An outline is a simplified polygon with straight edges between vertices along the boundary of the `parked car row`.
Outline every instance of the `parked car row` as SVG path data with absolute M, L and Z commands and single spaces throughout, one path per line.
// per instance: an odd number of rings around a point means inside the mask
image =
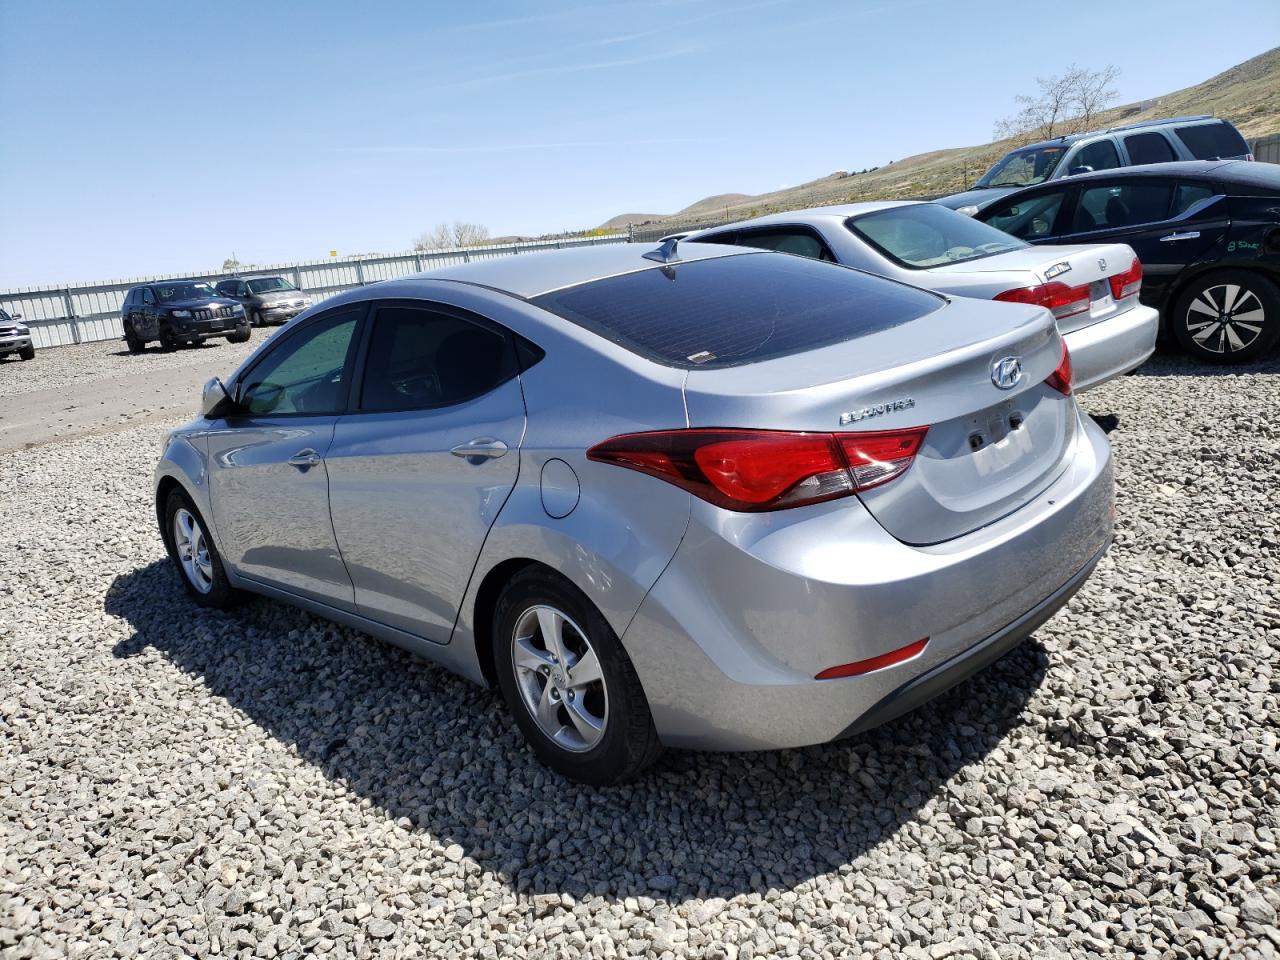
M 277 276 L 225 279 L 214 286 L 202 281 L 178 280 L 152 282 L 133 287 L 127 292 L 122 305 L 123 337 L 131 353 L 141 353 L 148 342 L 158 342 L 162 349 L 169 350 L 214 338 L 225 338 L 230 342 L 244 342 L 250 339 L 250 327 L 283 324 L 307 308 L 312 301 L 287 279 Z

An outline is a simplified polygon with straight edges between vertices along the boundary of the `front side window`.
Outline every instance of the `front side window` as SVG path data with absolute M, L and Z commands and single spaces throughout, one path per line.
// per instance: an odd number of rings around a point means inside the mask
M 1179 128 L 1175 131 L 1177 136 L 1196 159 L 1207 160 L 1226 158 L 1242 157 L 1249 153 L 1248 145 L 1236 129 L 1227 122 L 1217 122 Z
M 1125 147 L 1129 155 L 1131 164 L 1138 165 L 1170 162 L 1176 159 L 1175 152 L 1161 133 L 1148 132 L 1126 136 L 1124 140 Z
M 181 302 L 185 301 L 207 299 L 215 297 L 216 293 L 212 286 L 204 282 L 177 282 L 158 285 L 153 289 L 160 303 Z
M 833 262 L 835 258 L 828 249 L 825 243 L 810 231 L 795 228 L 763 231 L 743 231 L 738 238 L 738 245 L 760 249 L 771 250 L 805 257 Z
M 852 269 L 800 257 L 763 253 L 746 253 L 646 269 L 587 283 L 535 297 L 532 303 L 636 354 L 681 369 L 727 368 L 788 356 L 864 337 L 904 324 L 939 309 L 945 301 L 938 295 Z
M 1038 184 L 1050 178 L 1065 154 L 1066 146 L 1053 146 L 1028 148 L 1011 152 L 995 164 L 975 185 L 975 189 L 999 187 L 1023 187 Z
M 1077 208 L 1073 233 L 1093 229 L 1113 229 L 1163 221 L 1168 218 L 1173 188 L 1170 183 L 1127 182 L 1082 190 Z
M 281 291 L 292 291 L 297 289 L 291 282 L 281 277 L 268 277 L 266 278 L 257 278 L 247 281 L 248 290 L 252 293 L 257 294 Z
M 238 394 L 240 404 L 249 415 L 340 414 L 345 403 L 346 388 L 345 375 L 361 308 L 335 312 L 317 320 L 291 335 L 250 370 L 240 384 Z
M 996 228 L 940 205 L 925 203 L 893 207 L 851 218 L 846 224 L 849 230 L 895 262 L 913 268 L 925 268 L 974 260 L 1026 247 L 1025 243 Z
M 451 315 L 414 307 L 387 306 L 378 309 L 373 321 L 359 405 L 361 410 L 382 411 L 432 408 L 456 404 L 483 395 L 516 374 L 515 359 L 506 336 Z
M 1066 190 L 1055 190 L 1012 202 L 998 203 L 977 216 L 989 225 L 1023 240 L 1032 240 L 1049 236 L 1052 231 L 1066 194 Z
M 1099 171 L 1109 169 L 1118 168 L 1121 164 L 1115 147 L 1110 140 L 1101 140 L 1084 146 L 1071 162 L 1072 170 L 1082 167 L 1088 167 L 1093 171 Z

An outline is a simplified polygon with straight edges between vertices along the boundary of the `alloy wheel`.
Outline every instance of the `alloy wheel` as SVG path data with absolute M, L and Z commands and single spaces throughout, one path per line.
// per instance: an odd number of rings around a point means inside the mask
M 180 564 L 191 585 L 202 594 L 210 593 L 213 583 L 213 566 L 207 538 L 198 519 L 188 509 L 180 508 L 174 513 L 173 524 L 174 546 Z
M 1205 289 L 1189 305 L 1185 319 L 1186 331 L 1199 347 L 1211 353 L 1226 354 L 1238 352 L 1247 348 L 1261 335 L 1266 317 L 1262 302 L 1254 291 L 1238 284 L 1219 284 Z
M 512 659 L 521 700 L 541 731 L 558 746 L 573 752 L 585 752 L 596 746 L 604 735 L 608 719 L 608 694 L 598 656 L 583 630 L 560 610 L 548 605 L 535 605 L 528 608 L 517 621 L 511 640 Z

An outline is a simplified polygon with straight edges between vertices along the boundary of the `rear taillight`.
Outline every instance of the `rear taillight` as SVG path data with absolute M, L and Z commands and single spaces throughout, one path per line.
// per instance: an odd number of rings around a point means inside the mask
M 837 433 L 813 433 L 735 429 L 689 429 L 626 434 L 609 439 L 587 450 L 588 459 L 622 466 L 666 480 L 715 505 L 736 511 L 753 512 L 775 510 L 824 501 L 871 489 L 901 476 L 909 467 L 920 448 L 928 427 L 889 431 Z
M 1142 286 L 1143 272 L 1141 263 L 1136 257 L 1127 271 L 1108 277 L 1113 297 L 1117 301 L 1130 296 L 1138 294 Z
M 1049 309 L 1058 320 L 1089 311 L 1091 303 L 1089 285 L 1070 286 L 1059 281 L 1052 281 L 1047 283 L 1026 287 L 1012 289 L 996 295 L 993 299 L 1000 301 L 1031 304 L 1043 306 Z
M 1060 364 L 1044 382 L 1051 387 L 1065 395 L 1070 395 L 1072 391 L 1072 381 L 1073 375 L 1069 351 L 1065 340 L 1062 344 Z

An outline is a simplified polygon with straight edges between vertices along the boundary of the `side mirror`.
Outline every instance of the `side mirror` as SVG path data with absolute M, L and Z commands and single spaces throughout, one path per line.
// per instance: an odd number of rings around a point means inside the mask
M 13 313 L 9 315 L 11 320 L 17 321 L 22 319 L 22 313 Z
M 1094 172 L 1094 168 L 1089 165 L 1077 165 L 1069 169 L 1068 173 L 1072 176 L 1081 174 Z
M 226 416 L 235 408 L 235 403 L 222 382 L 218 377 L 213 377 L 205 383 L 202 394 L 201 412 L 204 417 L 212 419 Z

